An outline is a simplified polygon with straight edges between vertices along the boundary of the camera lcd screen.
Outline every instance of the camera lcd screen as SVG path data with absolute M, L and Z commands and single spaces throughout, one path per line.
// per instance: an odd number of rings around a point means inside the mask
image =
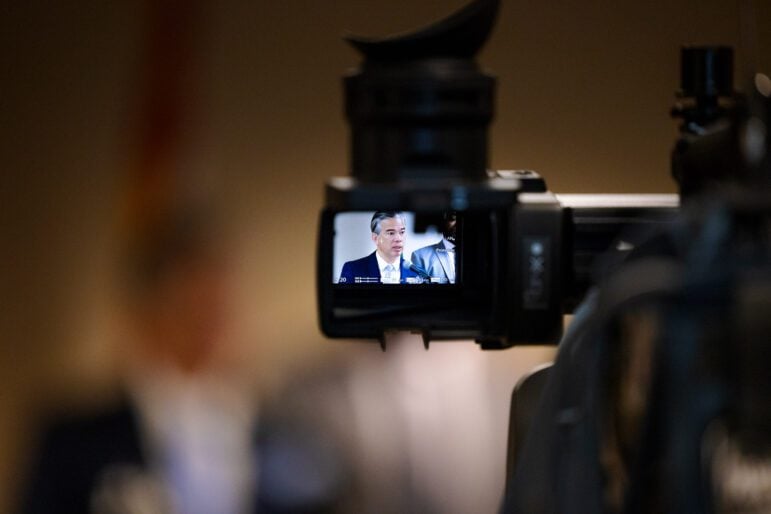
M 332 282 L 341 286 L 360 285 L 415 285 L 422 284 L 451 285 L 459 282 L 458 263 L 456 244 L 460 233 L 456 214 L 452 212 L 429 216 L 410 212 L 382 211 L 337 212 L 334 219 L 334 236 Z

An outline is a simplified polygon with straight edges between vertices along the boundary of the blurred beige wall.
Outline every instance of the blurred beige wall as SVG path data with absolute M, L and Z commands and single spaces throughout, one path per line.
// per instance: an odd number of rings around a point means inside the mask
M 111 377 L 110 356 L 118 336 L 112 324 L 112 266 L 115 255 L 115 206 L 130 160 L 136 119 L 147 7 L 142 2 L 30 2 L 15 2 L 0 9 L 0 115 L 0 205 L 2 305 L 0 319 L 0 511 L 15 483 L 33 411 L 60 396 L 98 396 L 102 384 Z M 362 0 L 341 2 L 220 0 L 204 3 L 189 93 L 193 99 L 183 130 L 182 159 L 194 188 L 210 192 L 222 204 L 235 244 L 233 254 L 240 279 L 236 315 L 239 339 L 247 342 L 256 373 L 319 354 L 350 351 L 350 344 L 325 341 L 317 329 L 314 292 L 316 217 L 322 203 L 322 184 L 327 177 L 347 173 L 347 128 L 342 115 L 341 75 L 359 59 L 339 38 L 345 30 L 374 36 L 410 29 L 437 18 L 464 4 L 463 0 Z M 498 75 L 497 116 L 491 130 L 491 168 L 535 168 L 557 193 L 675 192 L 668 171 L 668 154 L 677 130 L 668 116 L 678 82 L 678 47 L 684 43 L 738 44 L 738 7 L 726 0 L 578 1 L 545 2 L 504 0 L 498 23 L 480 59 L 483 66 Z M 487 361 L 513 384 L 521 370 L 550 357 L 550 350 L 517 349 L 497 354 L 469 353 L 469 358 Z M 760 70 L 771 70 L 769 23 L 758 22 Z M 770 3 L 756 0 L 757 20 L 771 20 Z

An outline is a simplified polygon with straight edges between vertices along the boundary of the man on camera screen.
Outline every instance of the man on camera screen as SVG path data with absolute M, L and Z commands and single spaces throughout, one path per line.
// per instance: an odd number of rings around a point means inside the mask
M 370 224 L 371 238 L 377 249 L 367 256 L 356 260 L 345 262 L 338 283 L 343 284 L 375 284 L 379 283 L 388 284 L 422 283 L 426 274 L 412 265 L 402 255 L 406 242 L 406 223 L 402 213 L 394 211 L 376 211 L 372 217 Z

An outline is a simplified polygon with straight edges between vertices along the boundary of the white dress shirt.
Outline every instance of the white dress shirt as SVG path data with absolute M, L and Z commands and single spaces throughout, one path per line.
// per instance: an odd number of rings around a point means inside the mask
M 141 371 L 132 373 L 129 379 L 129 391 L 139 410 L 144 442 L 149 450 L 151 464 L 158 472 L 175 514 L 241 514 L 252 511 L 258 470 L 252 439 L 256 417 L 254 406 L 238 390 L 219 380 L 208 377 L 188 377 L 171 368 L 153 369 L 149 366 Z
M 381 283 L 388 284 L 400 284 L 401 274 L 400 265 L 401 258 L 398 258 L 393 264 L 387 262 L 376 250 L 376 256 L 381 278 Z

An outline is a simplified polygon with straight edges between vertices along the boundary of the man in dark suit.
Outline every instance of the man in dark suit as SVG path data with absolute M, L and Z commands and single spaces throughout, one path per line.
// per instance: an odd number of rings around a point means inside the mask
M 412 255 L 411 260 L 414 265 L 426 271 L 429 276 L 432 283 L 455 283 L 456 279 L 456 268 L 455 251 L 457 218 L 455 212 L 445 213 L 445 226 L 443 232 L 443 238 L 439 242 L 416 250 Z
M 370 224 L 372 240 L 376 247 L 375 251 L 368 256 L 355 260 L 346 262 L 343 266 L 338 284 L 382 283 L 387 284 L 422 283 L 428 279 L 428 273 L 404 259 L 402 254 L 406 243 L 406 230 L 404 217 L 400 212 L 392 211 L 379 211 L 374 213 Z

